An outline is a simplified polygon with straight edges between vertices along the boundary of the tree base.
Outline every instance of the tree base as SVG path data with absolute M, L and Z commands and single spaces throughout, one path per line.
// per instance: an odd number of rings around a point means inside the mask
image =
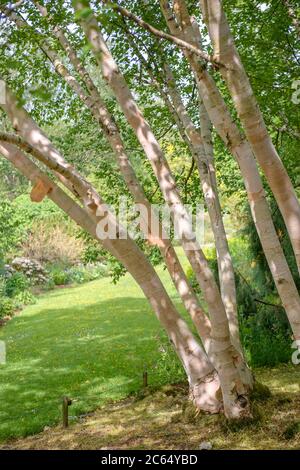
M 197 383 L 190 386 L 190 398 L 197 409 L 213 414 L 219 413 L 222 409 L 222 397 L 219 379 L 216 371 L 214 371 L 202 379 L 200 379 Z

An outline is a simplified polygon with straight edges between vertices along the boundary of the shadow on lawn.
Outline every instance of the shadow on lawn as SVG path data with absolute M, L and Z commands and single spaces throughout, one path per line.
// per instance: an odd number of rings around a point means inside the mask
M 78 399 L 72 407 L 72 413 L 77 415 L 92 409 L 109 400 L 119 399 L 140 388 L 142 383 L 142 374 L 145 366 L 149 368 L 159 362 L 160 355 L 157 338 L 160 330 L 159 324 L 145 300 L 132 297 L 123 297 L 82 306 L 47 309 L 41 309 L 37 306 L 36 312 L 14 318 L 2 331 L 1 338 L 7 345 L 7 364 L 0 367 L 0 439 L 25 435 L 40 431 L 44 426 L 56 423 L 60 416 L 61 396 L 66 395 Z M 149 378 L 154 383 L 158 379 L 154 376 Z M 50 301 L 55 302 L 55 295 Z

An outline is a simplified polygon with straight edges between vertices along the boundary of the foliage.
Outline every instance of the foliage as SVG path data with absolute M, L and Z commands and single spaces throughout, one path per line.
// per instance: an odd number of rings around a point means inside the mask
M 11 316 L 13 313 L 15 309 L 15 306 L 13 301 L 11 298 L 0 295 L 0 320 L 5 317 L 7 316 Z
M 184 371 L 177 357 L 173 347 L 168 338 L 166 338 L 164 334 L 158 333 L 156 338 L 158 350 L 160 354 L 158 359 L 154 363 L 150 364 L 150 375 L 155 374 L 160 382 L 173 383 L 175 377 L 177 381 L 180 377 L 184 381 Z
M 66 217 L 54 203 L 50 199 L 45 199 L 41 204 L 34 204 L 31 202 L 28 194 L 22 194 L 11 201 L 5 198 L 0 201 L 0 230 L 2 234 L 0 244 L 0 257 L 13 258 L 18 251 L 23 241 L 27 239 L 27 236 L 33 226 L 46 222 L 50 226 L 54 221 L 58 222 L 66 219 Z
M 50 267 L 50 286 L 52 282 L 52 284 L 58 286 L 62 285 L 75 284 L 80 284 L 92 281 L 96 279 L 104 276 L 107 272 L 107 267 L 101 264 L 78 265 L 67 267 L 63 265 L 56 264 Z
M 274 282 L 257 233 L 249 212 L 246 210 L 247 217 L 245 226 L 242 232 L 248 241 L 248 256 L 254 271 L 248 282 L 237 276 L 237 293 L 241 325 L 241 333 L 252 364 L 257 365 L 274 365 L 280 362 L 286 362 L 290 360 L 290 349 L 292 334 L 283 308 L 277 307 L 280 303 Z M 300 280 L 291 244 L 282 217 L 274 200 L 271 198 L 271 207 L 275 227 L 297 287 L 300 288 Z M 275 305 L 266 305 L 252 300 L 259 299 Z M 245 285 L 241 290 L 241 284 Z
M 15 308 L 20 309 L 18 308 L 23 308 L 24 306 L 36 303 L 37 299 L 34 295 L 30 290 L 26 290 L 19 292 L 14 298 L 14 300 Z
M 283 308 L 279 306 L 279 301 L 270 278 L 266 279 L 266 271 L 253 252 L 253 246 L 256 246 L 251 238 L 241 237 L 229 239 L 229 246 L 234 265 L 237 297 L 238 312 L 242 342 L 245 349 L 248 362 L 253 366 L 272 366 L 282 362 L 289 362 L 291 354 L 291 332 L 288 321 Z M 215 277 L 218 283 L 218 269 L 215 248 L 204 250 Z M 200 292 L 196 279 L 190 266 L 187 270 L 187 275 L 196 292 Z M 265 306 L 264 302 L 271 304 Z
M 102 261 L 105 257 L 105 253 L 103 249 L 102 249 L 97 241 L 93 239 L 89 236 L 84 241 L 84 249 L 82 255 L 82 259 L 83 263 L 87 264 L 90 263 L 94 263 Z
M 69 279 L 68 275 L 65 269 L 64 269 L 60 267 L 53 267 L 50 273 L 50 283 L 52 279 L 52 281 L 54 285 L 65 285 L 68 283 Z
M 28 278 L 23 274 L 18 272 L 16 272 L 6 278 L 5 287 L 5 292 L 8 297 L 14 297 L 19 294 L 25 291 L 29 288 L 30 283 Z
M 15 216 L 13 205 L 8 199 L 4 198 L 0 200 L 0 230 L 1 234 L 0 243 L 0 259 L 13 247 L 17 244 L 20 239 L 20 230 L 18 220 Z
M 257 308 L 257 312 L 247 317 L 240 316 L 242 342 L 246 351 L 248 361 L 253 366 L 274 366 L 283 362 L 289 362 L 291 358 L 291 348 L 292 338 L 290 328 L 283 309 L 278 309 L 268 306 L 262 306 Z
M 263 286 L 267 285 L 269 290 L 272 292 L 276 291 L 275 285 L 265 256 L 256 230 L 248 208 L 244 211 L 246 215 L 244 228 L 242 229 L 242 233 L 249 241 L 249 247 L 251 251 L 251 255 L 254 261 L 259 267 L 261 278 L 261 285 Z M 300 289 L 300 279 L 292 247 L 290 241 L 283 219 L 276 203 L 273 198 L 270 201 L 271 211 L 273 215 L 273 221 L 287 261 L 298 289 Z
M 24 274 L 16 272 L 9 276 L 5 276 L 1 272 L 0 279 L 0 319 L 7 317 L 11 317 L 15 311 L 29 304 L 34 303 L 36 299 L 30 291 L 30 283 L 28 279 Z

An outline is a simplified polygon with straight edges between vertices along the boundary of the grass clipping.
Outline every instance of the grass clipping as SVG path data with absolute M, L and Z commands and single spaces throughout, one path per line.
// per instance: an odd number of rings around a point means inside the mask
M 220 415 L 209 415 L 202 412 L 196 412 L 194 407 L 188 399 L 188 390 L 186 384 L 177 384 L 164 386 L 158 389 L 148 388 L 119 402 L 108 404 L 88 415 L 77 418 L 77 422 L 64 431 L 59 425 L 35 436 L 6 443 L 2 448 L 29 449 L 181 449 L 190 450 L 199 449 L 204 441 L 209 443 L 212 449 L 300 449 L 300 398 L 297 384 L 293 383 L 288 388 L 271 379 L 271 371 L 264 370 L 256 373 L 258 380 L 252 394 L 253 419 L 231 424 Z M 283 369 L 282 381 L 290 379 L 294 368 L 284 366 L 275 369 L 278 375 Z

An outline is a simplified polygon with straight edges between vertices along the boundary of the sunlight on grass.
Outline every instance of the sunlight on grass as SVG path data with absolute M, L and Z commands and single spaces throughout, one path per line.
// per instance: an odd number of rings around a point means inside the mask
M 66 395 L 77 399 L 72 407 L 72 414 L 80 414 L 106 401 L 119 399 L 140 388 L 142 384 L 142 374 L 145 367 L 150 370 L 149 381 L 154 384 L 162 380 L 162 374 L 159 374 L 160 362 L 159 339 L 161 330 L 160 326 L 138 286 L 128 274 L 115 286 L 108 277 L 78 287 L 56 290 L 40 297 L 36 304 L 28 307 L 0 330 L 0 339 L 6 342 L 7 350 L 7 364 L 0 366 L 0 438 L 30 434 L 39 431 L 45 426 L 55 423 L 60 419 L 61 397 Z M 177 304 L 179 300 L 166 271 L 160 266 L 158 271 L 166 283 L 168 289 Z
M 160 345 L 167 342 L 159 323 L 140 289 L 130 276 L 126 275 L 115 286 L 108 277 L 79 286 L 56 290 L 41 296 L 36 304 L 30 306 L 0 329 L 0 339 L 7 343 L 7 364 L 0 366 L 0 440 L 37 433 L 47 426 L 57 424 L 61 419 L 61 399 L 65 394 L 75 400 L 70 409 L 70 421 L 74 423 L 79 416 L 111 401 L 119 400 L 142 388 L 142 374 L 146 367 L 149 375 L 149 383 L 155 387 L 174 381 L 184 380 L 185 376 L 173 351 L 163 361 Z M 278 394 L 300 394 L 299 371 L 287 364 L 273 369 L 258 369 L 255 376 Z M 163 430 L 170 411 L 155 405 L 150 397 L 146 407 L 154 424 L 158 422 Z M 176 305 L 191 325 L 167 272 L 160 265 L 157 270 Z M 237 440 L 237 434 L 232 435 L 231 445 L 253 446 L 256 430 L 249 432 L 249 440 L 242 443 Z M 220 435 L 218 431 L 215 443 L 219 448 L 226 448 L 228 438 Z M 275 441 L 282 423 L 278 417 L 274 425 Z M 280 405 L 289 407 L 288 400 L 284 397 L 276 399 Z M 181 249 L 177 249 L 186 270 L 188 266 Z M 143 406 L 140 418 L 141 424 L 146 420 Z M 157 442 L 155 429 L 153 429 L 153 442 Z M 295 421 L 297 417 L 293 415 L 288 418 Z M 133 432 L 136 424 L 131 422 Z M 210 420 L 207 416 L 203 425 Z M 89 441 L 88 447 L 95 445 Z M 135 414 L 139 411 L 134 406 Z M 275 405 L 270 403 L 270 409 Z

